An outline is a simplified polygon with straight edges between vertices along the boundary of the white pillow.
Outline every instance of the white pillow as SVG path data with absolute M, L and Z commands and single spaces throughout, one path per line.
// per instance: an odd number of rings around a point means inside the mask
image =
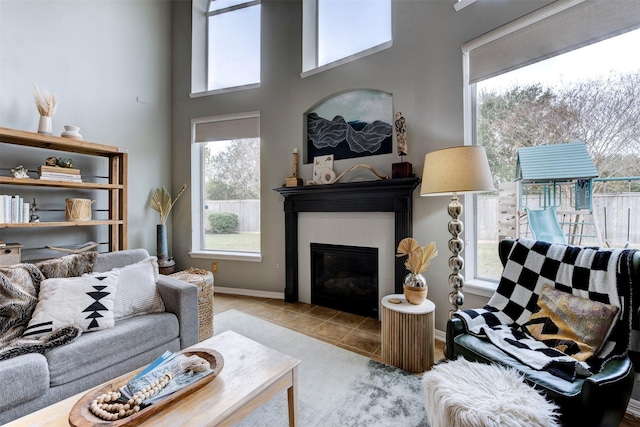
M 156 257 L 150 256 L 144 260 L 124 267 L 110 270 L 120 272 L 116 294 L 114 314 L 116 320 L 120 320 L 125 318 L 143 314 L 165 311 L 165 307 L 157 289 L 156 283 L 159 277 L 159 271 Z
M 88 332 L 114 327 L 114 304 L 119 275 L 117 271 L 89 276 L 45 279 L 41 284 L 36 307 L 27 327 L 22 336 L 26 338 L 38 338 L 65 325 L 73 324 Z

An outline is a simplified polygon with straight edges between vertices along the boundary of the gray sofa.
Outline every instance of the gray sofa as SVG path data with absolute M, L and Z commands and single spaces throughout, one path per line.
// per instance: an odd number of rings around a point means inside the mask
M 198 319 L 197 286 L 171 277 L 159 276 L 158 289 L 166 309 L 166 312 L 141 315 L 117 321 L 113 328 L 82 334 L 76 341 L 53 349 L 44 354 L 33 353 L 0 361 L 0 425 L 8 422 L 145 365 L 152 361 L 166 350 L 175 352 L 198 342 Z M 144 248 L 99 254 L 94 268 L 94 272 L 105 272 L 113 268 L 121 267 L 144 260 L 150 255 Z

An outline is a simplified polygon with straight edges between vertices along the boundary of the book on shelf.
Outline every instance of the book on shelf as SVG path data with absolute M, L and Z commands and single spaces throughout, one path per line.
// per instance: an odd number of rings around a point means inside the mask
M 28 223 L 30 218 L 30 204 L 24 201 L 24 199 L 18 195 L 13 196 L 7 195 L 0 195 L 0 223 Z
M 59 181 L 63 181 L 82 182 L 81 175 L 77 175 L 61 174 L 45 172 L 40 174 L 40 179 L 42 180 Z
M 75 175 L 79 175 L 80 174 L 80 170 L 76 168 L 66 168 L 58 166 L 51 166 L 43 165 L 39 167 L 41 173 L 45 172 L 56 173 Z

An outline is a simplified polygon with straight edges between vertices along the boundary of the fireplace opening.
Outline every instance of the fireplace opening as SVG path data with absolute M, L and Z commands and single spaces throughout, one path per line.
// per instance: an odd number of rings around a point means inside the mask
M 311 243 L 311 303 L 355 314 L 371 317 L 378 319 L 378 248 L 349 246 Z

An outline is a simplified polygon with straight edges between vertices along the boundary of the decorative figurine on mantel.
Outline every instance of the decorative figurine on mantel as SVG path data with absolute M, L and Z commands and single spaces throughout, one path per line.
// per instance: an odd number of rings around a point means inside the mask
M 404 161 L 404 156 L 408 155 L 408 143 L 406 135 L 406 121 L 401 112 L 397 112 L 396 115 L 395 125 L 397 144 L 397 150 L 398 154 L 401 158 L 401 163 L 392 163 L 392 178 L 405 178 L 413 176 L 412 168 L 412 164 Z
M 286 178 L 285 185 L 287 187 L 294 187 L 303 185 L 303 181 L 298 175 L 298 149 L 296 146 L 293 150 L 293 165 L 292 176 Z

